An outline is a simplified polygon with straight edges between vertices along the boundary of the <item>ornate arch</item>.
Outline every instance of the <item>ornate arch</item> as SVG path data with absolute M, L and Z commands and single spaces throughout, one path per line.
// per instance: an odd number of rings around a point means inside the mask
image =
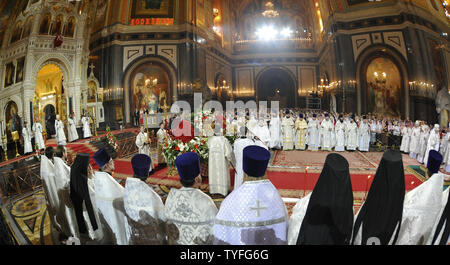
M 287 67 L 279 65 L 273 65 L 275 66 L 270 66 L 266 67 L 257 73 L 255 79 L 256 80 L 255 85 L 255 94 L 257 101 L 259 101 L 258 97 L 258 93 L 260 81 L 261 77 L 268 71 L 276 69 L 276 70 L 280 70 L 287 73 L 290 77 L 294 85 L 294 91 L 295 106 L 299 106 L 297 104 L 298 93 L 297 91 L 298 85 L 298 81 L 295 74 L 289 69 Z
M 67 94 L 71 94 L 72 90 L 71 92 L 68 85 L 68 80 L 72 80 L 72 68 L 70 63 L 67 58 L 66 59 L 63 55 L 57 54 L 48 54 L 39 58 L 35 63 L 32 72 L 31 78 L 31 82 L 33 85 L 33 87 L 35 87 L 37 76 L 39 72 L 45 65 L 52 64 L 56 65 L 60 68 L 63 73 L 63 84 L 64 88 L 70 93 L 65 93 Z
M 363 101 L 363 89 L 366 89 L 366 84 L 363 84 L 365 80 L 362 76 L 365 72 L 369 63 L 373 60 L 377 58 L 382 57 L 390 59 L 397 67 L 400 73 L 402 82 L 402 98 L 405 103 L 404 107 L 401 111 L 405 116 L 405 117 L 409 116 L 409 75 L 408 70 L 406 66 L 406 62 L 401 54 L 395 49 L 385 45 L 374 45 L 368 47 L 362 51 L 357 60 L 356 65 L 356 75 L 357 113 L 361 116 L 362 109 L 362 105 L 365 104 L 365 98 Z
M 124 107 L 125 119 L 126 123 L 132 122 L 131 117 L 131 108 L 130 104 L 131 92 L 130 82 L 131 74 L 139 67 L 147 63 L 155 63 L 163 68 L 168 73 L 170 80 L 170 86 L 169 91 L 170 95 L 167 95 L 168 100 L 167 104 L 171 104 L 171 102 L 175 102 L 177 99 L 177 74 L 174 66 L 164 58 L 157 56 L 148 56 L 144 57 L 140 57 L 130 62 L 125 70 L 125 74 L 123 79 L 124 97 L 125 103 Z

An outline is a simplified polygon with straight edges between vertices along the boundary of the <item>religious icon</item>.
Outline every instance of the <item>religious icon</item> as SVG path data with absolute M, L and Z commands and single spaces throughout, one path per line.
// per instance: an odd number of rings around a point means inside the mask
M 12 85 L 14 82 L 14 77 L 15 67 L 13 63 L 11 62 L 6 65 L 5 78 L 5 87 Z
M 23 57 L 19 59 L 17 63 L 17 68 L 16 79 L 16 83 L 21 82 L 23 81 L 24 67 L 24 65 L 25 57 Z
M 74 37 L 74 36 L 76 21 L 74 17 L 70 17 L 67 24 L 66 25 L 64 29 L 64 34 L 62 34 L 66 37 Z
M 31 32 L 31 28 L 33 24 L 33 17 L 29 17 L 24 27 L 23 34 L 22 38 L 25 38 L 29 36 Z
M 96 102 L 97 87 L 95 82 L 91 81 L 89 81 L 88 86 L 88 102 Z
M 62 16 L 58 16 L 52 26 L 52 35 L 56 35 L 61 34 L 62 24 Z
M 19 40 L 20 40 L 21 35 L 22 31 L 22 22 L 19 21 L 16 26 L 13 32 L 13 34 L 11 39 L 11 43 L 13 43 Z

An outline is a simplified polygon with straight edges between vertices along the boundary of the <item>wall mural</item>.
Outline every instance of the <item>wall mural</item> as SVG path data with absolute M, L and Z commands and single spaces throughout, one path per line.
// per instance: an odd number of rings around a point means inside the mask
M 173 18 L 173 0 L 133 0 L 131 12 L 131 18 L 141 18 L 158 17 Z
M 400 72 L 397 66 L 389 58 L 379 57 L 372 60 L 368 66 L 366 73 L 366 80 L 368 107 L 368 112 L 386 116 L 401 116 L 400 107 L 402 80 Z
M 431 51 L 431 55 L 433 62 L 433 66 L 436 77 L 436 86 L 438 90 L 445 86 L 444 80 L 446 79 L 445 67 L 441 53 L 440 45 L 434 40 L 430 38 L 431 39 L 428 39 Z
M 164 104 L 164 99 L 166 99 L 167 106 L 169 104 L 170 92 L 169 94 L 170 79 L 166 70 L 157 65 L 151 64 L 143 64 L 133 71 L 129 81 L 132 93 L 132 109 L 148 110 L 151 113 L 161 112 L 162 107 Z
M 11 137 L 11 132 L 15 131 L 19 131 L 21 133 L 21 119 L 18 114 L 18 108 L 16 103 L 12 101 L 10 101 L 7 105 L 5 113 L 5 117 L 6 131 L 8 138 L 8 142 Z

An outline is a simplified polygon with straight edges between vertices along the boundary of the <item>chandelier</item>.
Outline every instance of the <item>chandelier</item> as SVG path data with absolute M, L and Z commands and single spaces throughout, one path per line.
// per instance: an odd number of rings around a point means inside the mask
M 279 16 L 279 14 L 278 12 L 274 10 L 274 4 L 270 1 L 268 1 L 265 5 L 266 9 L 262 14 L 264 17 L 269 18 L 274 18 Z

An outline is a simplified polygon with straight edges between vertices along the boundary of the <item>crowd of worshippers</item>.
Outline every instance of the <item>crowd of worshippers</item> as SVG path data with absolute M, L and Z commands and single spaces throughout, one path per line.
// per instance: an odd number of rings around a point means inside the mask
M 242 117 L 237 114 L 226 113 L 228 124 L 237 127 L 237 132 L 245 125 L 248 129 L 248 134 L 255 136 L 271 149 L 296 150 L 302 150 L 351 151 L 358 150 L 364 152 L 369 151 L 370 146 L 382 146 L 386 148 L 397 149 L 404 153 L 408 153 L 411 157 L 426 165 L 430 150 L 439 151 L 444 157 L 445 170 L 450 173 L 450 147 L 450 134 L 446 128 L 441 128 L 438 124 L 430 125 L 423 121 L 414 122 L 407 119 L 380 117 L 375 115 L 356 116 L 352 113 L 340 114 L 332 114 L 321 111 L 314 111 L 302 112 L 298 110 L 285 109 L 279 113 L 274 111 L 269 115 L 256 115 L 248 114 Z
M 114 161 L 104 149 L 98 150 L 92 157 L 100 169 L 94 172 L 90 164 L 90 154 L 78 153 L 73 164 L 69 167 L 65 162 L 65 147 L 47 148 L 41 158 L 41 171 L 51 224 L 70 242 L 76 242 L 75 238 L 79 239 L 81 244 L 116 244 L 123 245 L 146 244 L 150 245 L 161 244 L 200 245 L 205 244 L 228 245 L 325 244 L 334 245 L 357 244 L 448 244 L 450 228 L 449 188 L 443 191 L 443 174 L 438 171 L 443 158 L 437 151 L 431 151 L 428 166 L 429 179 L 405 195 L 405 177 L 401 152 L 391 149 L 384 153 L 364 202 L 358 212 L 354 216 L 354 200 L 348 162 L 340 153 L 332 153 L 327 156 L 320 176 L 312 192 L 297 201 L 290 218 L 285 203 L 274 186 L 265 176 L 270 157 L 270 151 L 258 145 L 249 145 L 243 149 L 242 156 L 243 183 L 226 197 L 218 208 L 210 196 L 198 188 L 202 182 L 199 156 L 192 152 L 181 154 L 176 158 L 175 163 L 180 178 L 181 188 L 172 188 L 164 202 L 158 194 L 146 182 L 150 172 L 151 158 L 144 154 L 136 154 L 131 160 L 134 176 L 126 179 L 124 187 L 110 175 L 114 168 Z

